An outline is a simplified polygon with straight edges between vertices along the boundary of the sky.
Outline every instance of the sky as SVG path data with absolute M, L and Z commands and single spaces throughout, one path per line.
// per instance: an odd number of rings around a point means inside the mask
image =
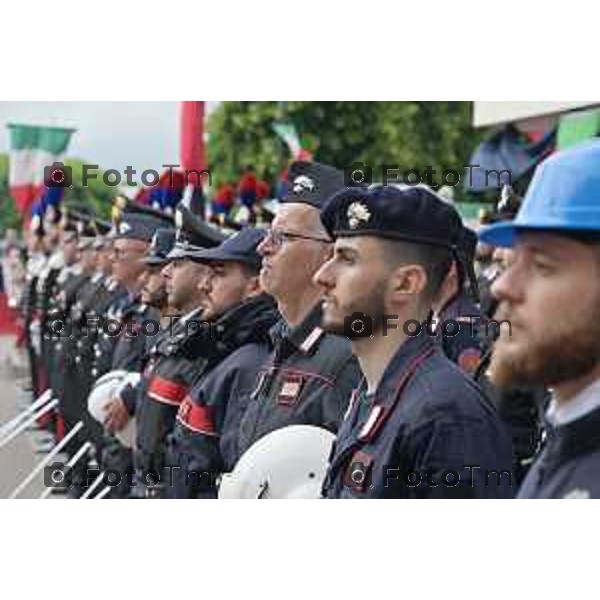
M 77 128 L 66 155 L 99 165 L 102 170 L 113 168 L 122 171 L 129 165 L 139 172 L 150 168 L 160 171 L 163 164 L 179 162 L 179 102 L 124 102 L 54 102 L 50 101 L 30 102 L 0 102 L 0 153 L 6 153 L 11 150 L 6 123 L 62 126 Z M 208 111 L 214 109 L 218 102 L 208 101 Z

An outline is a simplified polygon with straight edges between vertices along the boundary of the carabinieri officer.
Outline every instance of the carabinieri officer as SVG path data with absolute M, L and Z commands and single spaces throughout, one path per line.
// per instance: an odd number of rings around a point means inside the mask
M 321 215 L 324 226 L 336 240 L 334 256 L 320 268 L 313 279 L 324 289 L 323 329 L 349 336 L 365 378 L 354 394 L 348 412 L 338 432 L 324 486 L 326 498 L 382 498 L 509 497 L 513 495 L 511 467 L 511 441 L 494 408 L 474 381 L 444 355 L 425 326 L 434 300 L 454 258 L 462 224 L 458 213 L 425 187 L 398 188 L 385 186 L 367 189 L 345 189 L 331 198 Z

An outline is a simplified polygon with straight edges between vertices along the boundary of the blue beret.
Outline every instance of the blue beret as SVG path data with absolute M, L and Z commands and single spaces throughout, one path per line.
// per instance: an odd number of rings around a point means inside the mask
M 321 214 L 322 223 L 332 237 L 366 235 L 452 248 L 456 247 L 463 227 L 461 218 L 456 210 L 437 196 L 432 190 L 424 186 L 384 186 L 378 185 L 367 188 L 348 188 L 338 193 L 327 202 Z

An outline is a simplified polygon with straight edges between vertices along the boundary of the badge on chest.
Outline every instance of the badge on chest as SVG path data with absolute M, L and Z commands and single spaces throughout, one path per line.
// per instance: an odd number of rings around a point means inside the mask
M 296 404 L 299 398 L 304 382 L 304 377 L 297 375 L 288 375 L 284 379 L 277 398 L 277 404 L 287 406 L 291 406 Z

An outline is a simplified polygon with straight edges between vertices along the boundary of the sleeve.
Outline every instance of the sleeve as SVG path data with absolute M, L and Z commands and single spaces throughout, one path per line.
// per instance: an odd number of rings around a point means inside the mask
M 454 418 L 440 415 L 437 419 L 430 421 L 412 435 L 410 454 L 415 457 L 409 470 L 413 472 L 410 478 L 411 496 L 415 498 L 506 498 L 512 496 L 514 486 L 510 448 L 500 431 L 487 421 L 474 418 Z
M 195 386 L 191 394 L 194 404 L 185 416 L 186 425 L 178 425 L 171 441 L 173 455 L 180 465 L 184 465 L 188 491 L 191 497 L 200 498 L 214 498 L 216 494 L 216 478 L 224 469 L 220 448 L 220 438 L 230 398 L 236 388 L 237 372 L 236 365 L 225 365 L 221 364 Z
M 459 332 L 454 336 L 442 336 L 442 342 L 443 350 L 447 357 L 467 373 L 473 375 L 477 369 L 481 359 L 483 346 L 480 334 L 480 329 L 479 325 L 475 326 L 468 320 L 459 321 Z

